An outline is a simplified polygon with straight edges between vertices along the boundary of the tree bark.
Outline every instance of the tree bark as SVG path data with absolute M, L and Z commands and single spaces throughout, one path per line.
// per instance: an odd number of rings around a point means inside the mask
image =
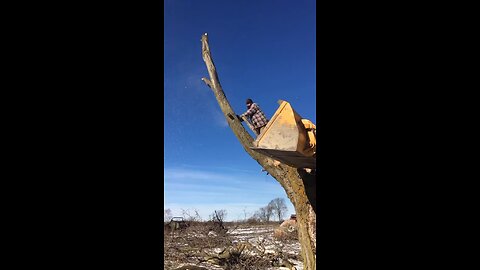
M 312 203 L 312 197 L 315 191 L 306 190 L 306 187 L 311 189 L 312 185 L 309 181 L 315 181 L 315 179 L 302 178 L 302 173 L 295 168 L 274 162 L 275 160 L 254 151 L 250 149 L 254 140 L 243 126 L 230 105 L 222 88 L 210 52 L 207 33 L 201 37 L 202 47 L 202 56 L 207 68 L 209 74 L 209 78 L 202 78 L 206 85 L 211 88 L 222 111 L 227 121 L 229 126 L 247 153 L 263 167 L 273 178 L 277 180 L 284 189 L 288 197 L 294 206 L 296 213 L 298 225 L 298 234 L 301 247 L 301 253 L 305 270 L 312 270 L 316 269 L 316 207 Z

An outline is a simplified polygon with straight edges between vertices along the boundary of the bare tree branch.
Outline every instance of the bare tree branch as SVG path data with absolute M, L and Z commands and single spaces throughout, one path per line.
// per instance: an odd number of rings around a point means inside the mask
M 205 83 L 209 88 L 213 89 L 212 86 L 211 81 L 208 79 L 204 77 L 203 76 L 202 81 L 206 82 Z

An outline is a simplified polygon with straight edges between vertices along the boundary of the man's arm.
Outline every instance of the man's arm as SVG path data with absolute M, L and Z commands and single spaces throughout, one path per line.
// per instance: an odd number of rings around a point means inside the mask
M 253 115 L 256 111 L 256 109 L 257 109 L 255 104 L 251 104 L 253 105 L 243 114 L 239 116 L 241 117 L 245 116 L 249 116 Z

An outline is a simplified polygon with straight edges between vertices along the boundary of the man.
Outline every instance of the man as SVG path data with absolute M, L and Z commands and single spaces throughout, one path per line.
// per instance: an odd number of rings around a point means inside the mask
M 240 116 L 236 115 L 242 123 L 243 121 L 242 117 L 245 116 L 249 119 L 253 126 L 255 130 L 255 132 L 257 136 L 262 132 L 266 125 L 267 125 L 268 121 L 264 114 L 260 108 L 256 103 L 252 103 L 254 102 L 250 98 L 246 100 L 247 111 L 241 115 Z

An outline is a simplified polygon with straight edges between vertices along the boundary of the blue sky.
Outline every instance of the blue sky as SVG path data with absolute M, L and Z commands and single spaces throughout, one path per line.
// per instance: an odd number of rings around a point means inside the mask
M 282 99 L 290 102 L 295 110 L 303 117 L 316 123 L 316 46 L 315 1 L 262 1 L 166 0 L 164 6 L 164 148 L 164 209 L 170 208 L 174 215 L 181 215 L 181 209 L 197 209 L 204 220 L 214 209 L 227 209 L 227 221 L 243 218 L 245 210 L 249 215 L 276 197 L 285 198 L 291 215 L 295 210 L 278 182 L 261 170 L 261 166 L 246 153 L 228 126 L 212 92 L 200 79 L 209 76 L 201 55 L 201 35 L 207 31 L 213 59 L 224 91 L 236 113 L 241 115 L 245 110 L 245 99 L 250 98 L 259 104 L 269 119 L 278 107 L 277 100 Z

